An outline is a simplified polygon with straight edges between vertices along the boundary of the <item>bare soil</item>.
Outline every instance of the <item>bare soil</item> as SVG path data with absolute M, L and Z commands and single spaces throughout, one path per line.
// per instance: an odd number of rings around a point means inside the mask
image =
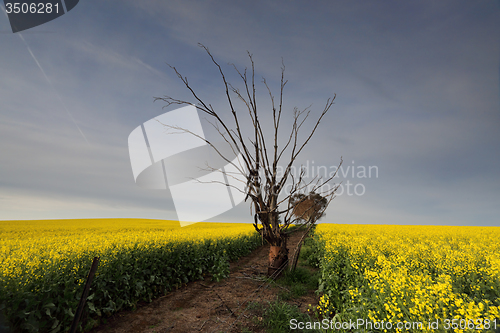
M 247 256 L 231 264 L 229 277 L 218 282 L 208 280 L 192 282 L 166 295 L 155 299 L 152 303 L 140 304 L 135 311 L 122 311 L 109 318 L 105 324 L 93 329 L 90 333 L 123 333 L 127 332 L 164 333 L 211 332 L 266 332 L 262 324 L 262 312 L 269 302 L 276 301 L 278 293 L 285 287 L 280 286 L 266 278 L 269 250 L 269 245 L 260 247 Z M 312 291 L 301 297 L 288 302 L 297 305 L 300 310 L 305 313 L 309 304 L 317 304 L 318 300 Z M 294 249 L 302 234 L 296 232 L 289 237 L 288 244 L 289 249 Z

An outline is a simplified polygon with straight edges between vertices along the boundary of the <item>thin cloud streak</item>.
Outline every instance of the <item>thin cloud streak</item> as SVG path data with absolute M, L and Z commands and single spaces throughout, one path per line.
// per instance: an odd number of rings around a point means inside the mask
M 90 145 L 90 144 L 83 132 L 72 115 L 69 111 L 59 94 L 46 74 L 40 63 L 38 61 L 31 49 L 25 40 L 20 32 L 17 33 L 27 48 L 31 56 L 34 60 L 44 77 L 51 87 L 54 93 L 57 97 L 63 108 L 66 112 L 77 129 L 86 142 Z

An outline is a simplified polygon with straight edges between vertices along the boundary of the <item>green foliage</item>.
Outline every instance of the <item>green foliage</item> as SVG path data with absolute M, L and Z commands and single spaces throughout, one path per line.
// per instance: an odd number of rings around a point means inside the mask
M 287 302 L 279 301 L 270 302 L 264 312 L 263 316 L 264 322 L 263 320 L 264 325 L 268 328 L 267 332 L 272 333 L 276 333 L 291 332 L 293 331 L 290 328 L 290 320 L 295 319 L 299 322 L 309 322 L 313 321 L 308 315 L 300 312 L 297 306 L 288 304 Z M 293 332 L 298 332 L 302 332 L 302 330 L 294 330 Z M 314 330 L 307 330 L 307 332 L 317 332 Z
M 402 322 L 421 323 L 425 328 L 431 322 L 439 321 L 440 325 L 432 330 L 438 332 L 471 332 L 476 330 L 488 331 L 500 318 L 499 278 L 500 266 L 497 230 L 488 228 L 405 226 L 320 226 L 321 238 L 314 238 L 324 250 L 320 263 L 321 278 L 318 290 L 322 294 L 318 306 L 312 309 L 319 319 L 327 318 L 339 323 L 360 318 L 373 322 Z M 446 326 L 446 318 L 462 323 L 462 328 L 453 330 Z M 418 332 L 423 329 L 411 327 L 408 332 Z M 483 319 L 485 327 L 480 326 Z
M 310 230 L 311 235 L 304 240 L 300 254 L 300 259 L 306 262 L 310 266 L 317 268 L 319 268 L 321 258 L 324 256 L 324 244 L 319 238 L 319 237 L 314 234 L 314 229 Z
M 160 246 L 146 246 L 142 243 L 114 250 L 100 255 L 101 262 L 91 286 L 85 309 L 88 316 L 85 330 L 89 329 L 105 318 L 120 310 L 134 308 L 139 301 L 151 302 L 152 299 L 193 280 L 202 279 L 207 275 L 218 281 L 229 274 L 229 262 L 248 254 L 262 242 L 260 236 L 256 233 L 251 236 L 194 242 L 167 243 Z M 14 327 L 23 332 L 64 332 L 69 328 L 73 319 L 94 254 L 92 250 L 46 264 L 40 268 L 40 274 L 26 277 L 22 281 L 2 275 L 0 282 L 0 312 L 4 311 L 7 318 Z M 86 323 L 81 323 L 79 329 L 80 333 Z
M 286 271 L 280 279 L 276 281 L 279 285 L 286 286 L 287 289 L 279 293 L 279 297 L 284 300 L 288 300 L 300 297 L 306 294 L 310 290 L 316 290 L 318 286 L 319 275 L 319 271 L 313 274 L 309 269 L 298 266 L 294 272 Z
M 209 271 L 211 275 L 212 273 L 212 280 L 215 281 L 219 282 L 220 280 L 225 278 L 229 276 L 230 270 L 229 260 L 228 256 L 224 250 L 223 254 L 219 253 L 214 254 L 214 264 Z

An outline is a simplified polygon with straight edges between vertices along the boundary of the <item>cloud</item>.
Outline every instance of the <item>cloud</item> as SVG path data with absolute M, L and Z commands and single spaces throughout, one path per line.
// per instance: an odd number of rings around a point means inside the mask
M 361 197 L 342 196 L 334 201 L 327 217 L 333 221 L 388 223 L 471 224 L 492 223 L 499 212 L 494 203 L 498 201 L 498 174 L 499 114 L 498 47 L 499 34 L 498 7 L 492 2 L 477 3 L 435 2 L 322 2 L 308 5 L 281 1 L 236 3 L 232 2 L 160 1 L 113 1 L 96 4 L 83 4 L 62 19 L 47 24 L 55 33 L 24 36 L 38 62 L 38 67 L 18 36 L 2 35 L 0 75 L 9 79 L 0 81 L 0 143 L 0 181 L 5 210 L 0 217 L 26 216 L 21 207 L 29 205 L 32 214 L 83 217 L 97 214 L 145 214 L 151 217 L 176 218 L 169 192 L 146 191 L 135 187 L 126 148 L 128 133 L 145 121 L 174 108 L 162 110 L 162 103 L 152 104 L 153 96 L 167 95 L 189 99 L 189 93 L 164 62 L 174 65 L 186 76 L 200 95 L 226 116 L 227 106 L 217 69 L 197 43 L 205 43 L 227 72 L 231 83 L 239 79 L 227 63 L 235 63 L 240 69 L 250 65 L 246 49 L 254 54 L 262 121 L 270 118 L 270 103 L 260 80 L 265 76 L 275 93 L 279 83 L 281 60 L 283 56 L 289 81 L 285 94 L 284 133 L 289 127 L 293 106 L 304 108 L 311 104 L 314 111 L 321 111 L 327 98 L 337 93 L 337 101 L 300 161 L 315 161 L 316 165 L 335 166 L 343 155 L 346 164 L 379 166 L 380 178 L 363 180 L 367 193 Z M 242 205 L 219 218 L 249 220 L 248 206 Z M 68 116 L 53 90 L 57 92 L 74 120 Z M 81 129 L 91 144 L 88 148 L 75 125 Z M 213 130 L 206 126 L 207 137 L 214 138 Z M 50 87 L 39 66 L 54 88 Z

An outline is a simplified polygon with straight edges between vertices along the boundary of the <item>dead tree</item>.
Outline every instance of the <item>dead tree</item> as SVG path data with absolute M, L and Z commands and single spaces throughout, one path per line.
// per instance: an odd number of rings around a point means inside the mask
M 307 226 L 307 230 L 303 234 L 292 255 L 289 266 L 291 271 L 295 270 L 298 260 L 303 241 L 317 221 L 324 215 L 324 212 L 328 206 L 329 202 L 328 198 L 312 191 L 307 195 L 300 193 L 290 196 L 289 203 L 292 208 L 292 216 L 295 217 L 295 224 L 301 227 Z
M 327 198 L 322 196 L 319 193 L 311 192 L 307 195 L 302 193 L 298 193 L 290 197 L 290 203 L 293 208 L 292 213 L 299 221 L 303 221 L 307 223 L 312 220 L 318 220 L 323 216 L 325 208 L 327 207 L 328 202 Z
M 310 180 L 304 180 L 305 171 L 302 166 L 298 175 L 294 175 L 295 162 L 315 133 L 319 125 L 334 103 L 335 95 L 327 100 L 325 106 L 314 121 L 312 129 L 301 142 L 299 138 L 299 132 L 311 113 L 310 107 L 302 110 L 294 108 L 291 127 L 283 143 L 278 142 L 283 111 L 284 88 L 287 82 L 284 78 L 285 68 L 282 64 L 279 96 L 276 100 L 264 78 L 262 82 L 266 88 L 270 98 L 272 109 L 272 132 L 264 133 L 259 115 L 255 84 L 255 70 L 252 55 L 248 53 L 251 69 L 240 71 L 236 66 L 232 66 L 243 82 L 243 92 L 227 81 L 225 73 L 206 46 L 200 44 L 218 70 L 225 90 L 225 95 L 232 121 L 223 120 L 223 112 L 215 109 L 208 103 L 201 99 L 185 77 L 174 67 L 169 65 L 188 90 L 194 99 L 194 103 L 168 96 L 156 97 L 155 101 L 160 100 L 166 103 L 165 107 L 172 105 L 195 105 L 198 110 L 209 116 L 211 123 L 233 152 L 241 154 L 244 165 L 236 165 L 210 141 L 204 138 L 200 138 L 213 148 L 227 163 L 231 163 L 245 178 L 245 202 L 250 198 L 255 230 L 270 244 L 268 275 L 279 275 L 288 263 L 287 239 L 289 234 L 288 227 L 298 221 L 302 221 L 301 227 L 308 229 L 316 222 L 318 216 L 313 204 L 311 215 L 307 209 L 301 214 L 297 215 L 296 207 L 301 207 L 299 202 L 292 202 L 289 200 L 301 192 L 307 198 L 308 193 L 317 193 L 326 199 L 320 210 L 324 211 L 333 198 L 339 185 L 330 184 L 336 173 L 325 179 L 316 177 Z M 252 134 L 250 139 L 242 133 L 250 127 Z M 243 110 L 237 109 L 236 100 L 243 102 Z M 244 114 L 249 115 L 249 120 L 241 120 Z M 282 174 L 278 173 L 280 166 L 284 170 Z M 285 194 L 285 185 L 291 190 Z M 184 129 L 169 126 L 177 130 Z M 306 215 L 311 217 L 304 220 Z

